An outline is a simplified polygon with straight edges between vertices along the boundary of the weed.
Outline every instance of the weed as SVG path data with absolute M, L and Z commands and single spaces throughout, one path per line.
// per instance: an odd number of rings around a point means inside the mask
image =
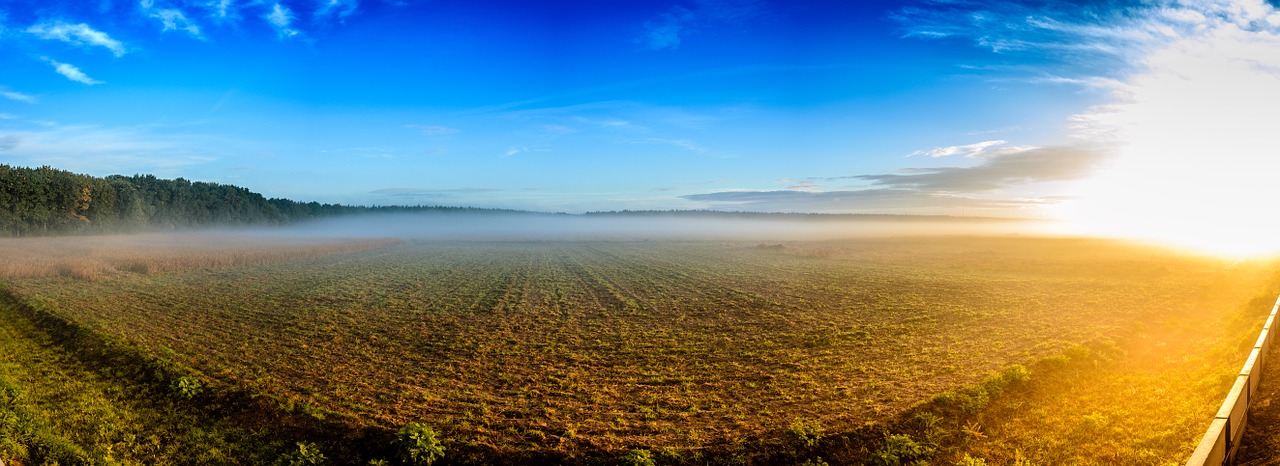
M 817 447 L 824 435 L 824 430 L 819 421 L 815 419 L 807 418 L 796 418 L 790 425 L 786 431 L 786 434 L 789 441 L 796 449 L 813 449 Z
M 878 450 L 873 453 L 871 459 L 871 464 L 878 466 L 892 466 L 909 465 L 926 460 L 935 450 L 931 447 L 918 443 L 907 434 L 894 434 L 887 437 L 885 441 Z
M 174 395 L 182 399 L 191 400 L 195 398 L 201 394 L 204 388 L 199 379 L 189 376 L 183 376 L 171 382 L 171 390 Z
M 396 443 L 399 453 L 400 460 L 406 464 L 420 466 L 429 466 L 444 456 L 445 448 L 437 437 L 437 433 L 430 427 L 418 422 L 412 422 L 403 426 L 396 434 Z
M 313 443 L 307 442 L 297 442 L 297 449 L 282 455 L 277 461 L 277 465 L 284 466 L 311 466 L 322 465 L 326 463 L 327 459 L 317 446 Z
M 623 466 L 655 466 L 656 464 L 652 453 L 646 449 L 633 449 L 619 459 L 619 464 Z

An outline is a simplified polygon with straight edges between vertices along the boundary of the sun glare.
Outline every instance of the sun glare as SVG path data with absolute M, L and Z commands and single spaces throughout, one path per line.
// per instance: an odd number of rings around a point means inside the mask
M 1062 206 L 1061 216 L 1081 232 L 1152 240 L 1224 255 L 1239 256 L 1280 252 L 1280 216 L 1275 215 L 1280 199 L 1276 181 L 1280 173 L 1280 159 L 1275 152 L 1273 109 L 1280 108 L 1280 79 L 1273 71 L 1280 68 L 1280 39 L 1267 33 L 1264 39 L 1232 22 L 1221 22 L 1194 37 L 1177 41 L 1147 57 L 1145 70 L 1118 88 L 1116 104 L 1096 108 L 1077 118 L 1094 138 L 1103 133 L 1114 140 L 1114 154 L 1097 176 L 1083 183 L 1080 200 Z

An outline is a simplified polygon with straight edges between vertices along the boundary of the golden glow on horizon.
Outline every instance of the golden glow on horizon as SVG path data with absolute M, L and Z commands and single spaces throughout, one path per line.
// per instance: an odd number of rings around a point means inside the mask
M 1223 255 L 1240 256 L 1280 252 L 1280 153 L 1277 148 L 1275 109 L 1280 108 L 1280 76 L 1273 71 L 1280 68 L 1280 35 L 1243 29 L 1235 23 L 1224 21 L 1208 25 L 1204 32 L 1175 42 L 1147 57 L 1147 69 L 1116 88 L 1116 104 L 1100 107 L 1078 116 L 1080 136 L 1113 144 L 1113 157 L 1097 176 L 1081 184 L 1081 199 L 1058 207 L 1056 216 L 1073 225 L 1073 232 L 1153 240 Z

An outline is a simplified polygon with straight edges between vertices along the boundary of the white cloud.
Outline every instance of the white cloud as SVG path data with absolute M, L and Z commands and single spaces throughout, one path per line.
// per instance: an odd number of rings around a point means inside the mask
M 407 128 L 414 129 L 425 136 L 432 137 L 441 137 L 455 135 L 461 131 L 455 128 L 436 125 L 421 125 L 411 124 L 406 126 Z
M 337 16 L 341 20 L 346 18 L 355 13 L 359 6 L 358 0 L 323 0 L 322 4 L 315 14 L 317 19 L 326 19 L 333 16 Z
M 644 32 L 638 41 L 653 50 L 674 49 L 679 47 L 684 37 L 704 25 L 724 25 L 737 26 L 756 16 L 761 15 L 763 3 L 757 0 L 696 0 L 691 9 L 680 6 L 674 6 L 642 24 Z
M 56 72 L 73 81 L 89 85 L 95 85 L 104 83 L 88 76 L 76 67 L 70 64 L 63 63 L 50 59 L 45 59 L 54 67 Z
M 696 153 L 706 153 L 707 149 L 692 141 L 685 139 L 650 138 L 644 140 L 634 141 L 632 142 L 636 144 L 661 144 L 675 146 Z
M 33 104 L 37 101 L 35 97 L 30 95 L 14 91 L 0 89 L 0 96 L 12 100 Z
M 98 31 L 83 23 L 77 24 L 71 24 L 63 22 L 55 22 L 53 23 L 42 23 L 31 26 L 26 31 L 43 39 L 64 41 L 72 44 L 98 46 L 108 49 L 117 57 L 122 56 L 128 52 L 121 42 L 111 38 L 108 34 Z
M 149 15 L 153 18 L 160 20 L 163 26 L 162 31 L 181 30 L 185 31 L 192 36 L 203 40 L 203 36 L 198 25 L 186 17 L 184 13 L 176 9 L 160 9 Z
M 280 3 L 274 3 L 267 14 L 263 15 L 263 19 L 267 21 L 276 31 L 279 38 L 283 39 L 298 36 L 301 32 L 291 26 L 295 18 L 294 14 L 291 10 Z
M 208 2 L 205 5 L 211 12 L 210 16 L 218 21 L 224 21 L 230 19 L 238 18 L 235 2 L 234 0 L 217 0 Z
M 925 150 L 917 150 L 907 156 L 918 156 L 925 155 L 936 158 L 962 154 L 968 158 L 974 158 L 988 155 L 988 149 L 997 146 L 1007 144 L 1006 140 L 990 140 L 971 144 L 963 145 L 941 147 Z
M 684 8 L 676 6 L 669 11 L 660 15 L 653 20 L 646 22 L 643 26 L 645 31 L 642 39 L 646 46 L 655 50 L 678 48 L 681 42 L 681 37 L 685 30 L 695 18 L 692 12 Z

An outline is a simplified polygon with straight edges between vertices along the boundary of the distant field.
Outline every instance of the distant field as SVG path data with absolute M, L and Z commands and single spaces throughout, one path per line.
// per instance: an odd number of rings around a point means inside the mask
M 888 425 L 913 406 L 1015 364 L 1028 365 L 1087 343 L 1115 350 L 1058 372 L 1059 384 L 1090 379 L 1096 387 L 1124 386 L 1142 404 L 1163 396 L 1178 406 L 1155 413 L 1109 411 L 1135 402 L 1082 388 L 1073 392 L 1035 384 L 994 404 L 971 438 L 939 439 L 956 460 L 963 451 L 1002 461 L 1022 454 L 1043 464 L 1128 458 L 1159 464 L 1188 453 L 1221 397 L 1219 377 L 1238 367 L 1239 345 L 1260 315 L 1255 298 L 1273 293 L 1274 263 L 1222 260 L 1103 240 L 1002 237 L 955 237 L 780 243 L 693 241 L 388 242 L 278 258 L 164 268 L 112 267 L 109 273 L 15 273 L 4 279 L 15 294 L 47 303 L 66 318 L 179 360 L 212 387 L 243 386 L 272 397 L 288 409 L 394 429 L 410 421 L 421 421 L 440 430 L 451 459 L 614 457 L 643 448 L 668 462 L 758 458 L 785 447 L 796 423 L 818 426 L 830 438 L 875 424 Z M 1080 416 L 1101 413 L 1104 432 L 1130 430 L 1122 444 L 1098 432 L 1079 437 Z M 1053 456 L 1055 438 L 1096 445 Z M 998 426 L 1007 421 L 1035 431 L 1041 444 Z M 1065 420 L 1052 417 L 1058 404 L 1082 411 Z M 1125 447 L 1141 441 L 1143 453 Z

